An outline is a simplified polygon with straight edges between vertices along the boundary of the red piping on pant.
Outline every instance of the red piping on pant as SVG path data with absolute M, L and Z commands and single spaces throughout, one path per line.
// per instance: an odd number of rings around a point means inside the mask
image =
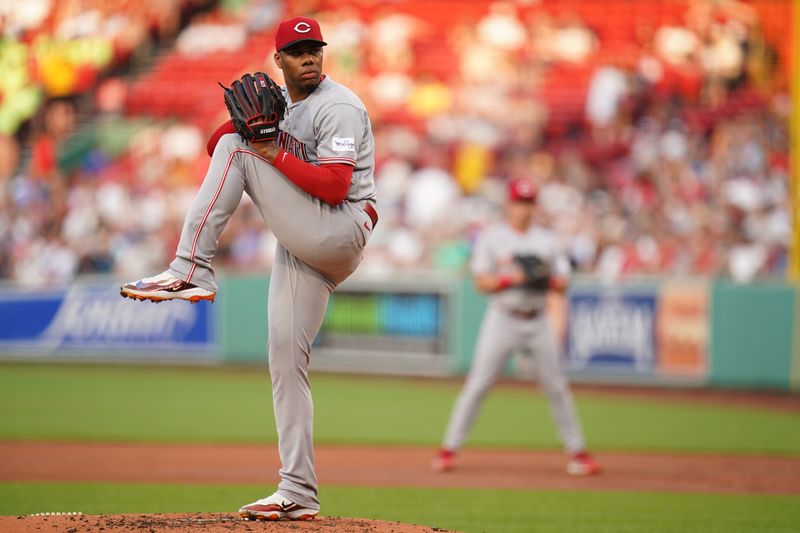
M 197 229 L 193 238 L 190 254 L 189 261 L 193 263 L 187 276 L 186 282 L 189 283 L 193 275 L 196 268 L 196 263 L 194 263 L 194 259 L 198 240 L 200 233 L 208 218 L 220 194 L 227 177 L 233 158 L 238 151 L 242 151 L 237 149 L 232 152 L 229 157 L 221 178 L 220 183 L 213 198 L 208 207 Z

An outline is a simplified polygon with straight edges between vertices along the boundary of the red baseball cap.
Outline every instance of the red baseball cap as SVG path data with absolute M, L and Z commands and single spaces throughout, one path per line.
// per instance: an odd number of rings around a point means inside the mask
M 508 199 L 511 201 L 535 201 L 537 194 L 537 189 L 535 183 L 528 179 L 520 178 L 510 180 L 508 187 Z
M 327 44 L 322 38 L 322 36 L 319 24 L 316 20 L 304 17 L 295 17 L 281 22 L 278 28 L 275 38 L 275 45 L 276 51 L 280 51 L 296 43 L 303 41 L 314 41 L 319 43 L 323 46 Z

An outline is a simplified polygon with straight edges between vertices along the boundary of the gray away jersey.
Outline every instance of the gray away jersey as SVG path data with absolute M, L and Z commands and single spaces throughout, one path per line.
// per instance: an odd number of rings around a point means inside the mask
M 540 226 L 533 225 L 522 234 L 504 222 L 500 222 L 489 226 L 482 231 L 475 244 L 472 256 L 471 267 L 473 275 L 484 274 L 506 275 L 511 273 L 515 267 L 513 257 L 517 255 L 536 255 L 550 265 L 552 273 L 561 276 L 568 276 L 570 268 L 568 261 L 555 234 L 549 230 Z M 546 296 L 545 292 L 519 287 L 512 287 L 489 295 L 490 304 L 499 306 L 507 310 L 522 311 L 543 310 L 546 303 Z
M 281 132 L 277 142 L 287 152 L 302 160 L 316 165 L 331 164 L 345 164 L 355 167 L 346 200 L 353 202 L 369 199 L 374 200 L 376 195 L 374 180 L 374 142 L 369 118 L 364 104 L 351 90 L 325 76 L 320 85 L 305 99 L 292 104 L 285 87 L 283 92 L 288 104 L 286 115 L 280 126 Z

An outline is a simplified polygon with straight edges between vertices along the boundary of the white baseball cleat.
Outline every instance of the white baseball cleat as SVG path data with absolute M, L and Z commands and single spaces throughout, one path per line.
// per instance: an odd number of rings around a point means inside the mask
M 179 299 L 195 303 L 202 300 L 213 301 L 216 293 L 186 282 L 177 278 L 165 271 L 158 275 L 122 285 L 119 292 L 121 296 L 139 300 L 147 300 L 158 303 L 162 301 Z
M 282 520 L 310 520 L 315 518 L 319 511 L 312 509 L 303 507 L 280 496 L 277 492 L 269 496 L 244 506 L 239 511 L 240 516 L 249 520 L 267 520 L 271 521 Z

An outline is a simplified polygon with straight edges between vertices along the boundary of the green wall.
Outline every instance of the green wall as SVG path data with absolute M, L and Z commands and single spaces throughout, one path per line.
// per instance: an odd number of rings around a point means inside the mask
M 480 326 L 487 303 L 487 297 L 477 292 L 471 279 L 466 279 L 459 282 L 452 294 L 451 300 L 450 315 L 452 319 L 449 324 L 451 345 L 450 353 L 453 372 L 464 373 L 468 371 L 471 363 Z
M 714 385 L 781 388 L 789 389 L 792 361 L 797 356 L 793 342 L 794 332 L 798 319 L 796 308 L 797 291 L 789 285 L 764 283 L 743 285 L 722 281 L 713 284 L 711 311 L 711 357 L 708 382 Z
M 236 363 L 245 362 L 257 362 L 267 364 L 267 302 L 269 278 L 265 276 L 239 276 L 221 279 L 217 300 L 214 305 L 220 305 L 217 337 L 221 342 L 223 361 Z

